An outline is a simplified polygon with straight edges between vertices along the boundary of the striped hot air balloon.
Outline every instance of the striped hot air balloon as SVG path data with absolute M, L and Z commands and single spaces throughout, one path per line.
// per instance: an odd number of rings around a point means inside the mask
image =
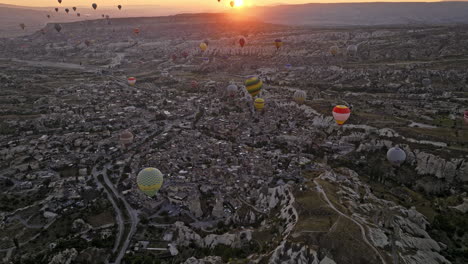
M 281 48 L 283 45 L 283 43 L 281 39 L 276 39 L 275 41 L 275 45 L 277 49 Z
M 350 116 L 351 112 L 349 108 L 347 106 L 343 105 L 338 105 L 334 107 L 332 113 L 335 120 L 338 125 L 342 125 L 347 121 Z
M 142 170 L 138 173 L 137 178 L 137 184 L 139 189 L 145 194 L 151 197 L 155 195 L 159 190 L 161 187 L 163 183 L 163 175 L 158 169 L 150 167 Z
M 399 166 L 406 160 L 406 154 L 403 150 L 398 147 L 393 147 L 389 149 L 387 153 L 387 158 L 388 160 L 392 165 Z
M 299 104 L 301 104 L 305 102 L 307 96 L 306 92 L 301 90 L 297 90 L 297 92 L 296 90 L 293 96 L 293 99 Z
M 264 109 L 265 104 L 265 100 L 261 98 L 256 98 L 254 102 L 254 106 L 257 111 L 260 111 Z
M 263 82 L 257 77 L 255 76 L 251 76 L 253 77 L 249 77 L 245 82 L 245 85 L 248 92 L 252 97 L 254 97 L 260 93 L 263 86 Z
M 136 78 L 134 77 L 129 77 L 128 79 L 128 83 L 130 86 L 134 86 L 136 82 Z

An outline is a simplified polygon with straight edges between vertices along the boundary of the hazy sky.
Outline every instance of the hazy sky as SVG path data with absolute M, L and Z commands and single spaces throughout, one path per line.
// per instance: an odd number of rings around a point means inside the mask
M 0 0 L 0 3 L 30 6 L 60 6 L 66 7 L 79 6 L 91 6 L 92 3 L 96 3 L 100 6 L 115 6 L 119 4 L 124 5 L 147 5 L 180 6 L 199 6 L 223 9 L 229 4 L 230 0 L 221 0 L 222 3 L 218 3 L 217 0 L 63 0 L 62 4 L 59 5 L 57 0 Z M 269 5 L 281 3 L 289 4 L 293 4 L 317 2 L 371 2 L 382 1 L 382 0 L 235 0 L 237 3 L 243 1 L 245 5 Z M 434 2 L 430 0 L 411 0 L 410 2 Z M 384 0 L 383 1 L 394 2 L 399 2 L 394 0 Z

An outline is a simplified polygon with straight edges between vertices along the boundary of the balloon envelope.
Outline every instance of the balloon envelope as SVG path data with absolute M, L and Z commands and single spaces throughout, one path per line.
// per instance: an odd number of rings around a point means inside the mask
M 206 43 L 202 42 L 199 46 L 200 48 L 203 52 L 206 51 L 207 47 L 208 47 Z
M 260 93 L 263 86 L 263 83 L 258 77 L 254 76 L 253 77 L 249 77 L 245 82 L 245 85 L 248 92 L 252 97 L 254 97 Z
M 296 90 L 293 96 L 294 100 L 299 104 L 301 104 L 305 102 L 306 98 L 306 92 L 301 90 L 297 90 L 297 92 Z
M 228 85 L 226 89 L 227 91 L 228 96 L 234 97 L 237 93 L 238 92 L 238 88 L 235 84 L 232 84 Z
M 231 7 L 234 7 L 235 3 L 234 1 L 231 1 L 230 4 Z
M 389 149 L 387 153 L 387 158 L 389 162 L 393 165 L 400 166 L 406 159 L 406 154 L 403 150 L 398 147 L 393 147 Z
M 263 110 L 264 108 L 265 103 L 264 99 L 260 98 L 256 98 L 254 102 L 254 106 L 256 110 Z
M 339 105 L 335 106 L 332 112 L 335 120 L 338 125 L 342 125 L 347 121 L 350 116 L 351 111 L 350 110 L 347 106 L 343 105 Z
M 59 24 L 55 24 L 54 27 L 58 33 L 59 32 L 60 32 L 62 28 L 63 27 Z
M 247 41 L 243 38 L 240 38 L 239 41 L 240 46 L 243 47 L 244 47 L 244 46 L 246 42 Z
M 93 3 L 92 6 L 95 11 L 97 7 L 97 4 L 95 3 Z
M 348 56 L 352 56 L 353 57 L 357 55 L 357 52 L 358 50 L 356 45 L 349 45 L 347 48 L 347 54 Z
M 134 86 L 136 82 L 136 78 L 134 77 L 129 77 L 128 79 L 128 83 L 130 86 Z
M 275 45 L 277 49 L 281 48 L 283 45 L 283 43 L 281 39 L 276 39 L 275 41 Z
M 134 139 L 134 135 L 128 130 L 126 130 L 122 132 L 119 137 L 119 141 L 121 145 L 126 147 L 126 146 L 130 145 L 133 141 Z
M 339 53 L 339 49 L 338 46 L 334 46 L 330 47 L 329 51 L 331 55 L 335 56 Z
M 137 184 L 139 189 L 145 194 L 151 197 L 155 195 L 159 190 L 161 187 L 163 183 L 163 175 L 158 169 L 149 167 L 151 168 L 146 168 L 140 171 L 137 176 Z

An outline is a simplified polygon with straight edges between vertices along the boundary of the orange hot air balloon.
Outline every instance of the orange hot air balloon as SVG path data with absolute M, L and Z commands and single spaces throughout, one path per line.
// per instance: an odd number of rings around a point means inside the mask
M 234 1 L 231 1 L 230 4 L 231 7 L 234 7 L 235 3 Z
M 351 112 L 349 108 L 347 106 L 343 105 L 338 105 L 334 107 L 332 113 L 335 120 L 337 124 L 341 126 L 342 125 L 349 119 Z
M 137 28 L 135 28 L 133 32 L 134 32 L 134 34 L 138 35 L 140 32 L 141 31 Z
M 240 38 L 239 41 L 240 46 L 243 48 L 245 44 L 246 43 L 245 38 Z

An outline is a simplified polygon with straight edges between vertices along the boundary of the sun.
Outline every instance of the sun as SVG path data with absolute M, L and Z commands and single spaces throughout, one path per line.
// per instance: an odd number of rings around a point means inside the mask
M 243 0 L 234 0 L 235 4 L 235 7 L 242 7 L 244 4 Z

